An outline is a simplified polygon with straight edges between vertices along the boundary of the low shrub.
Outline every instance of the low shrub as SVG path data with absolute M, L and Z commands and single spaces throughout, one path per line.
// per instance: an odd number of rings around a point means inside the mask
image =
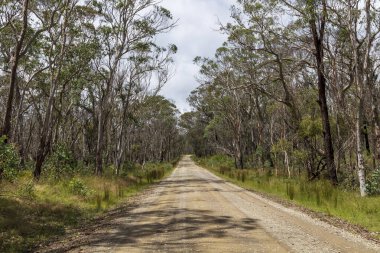
M 151 164 L 147 164 L 145 168 L 145 177 L 148 183 L 151 183 L 155 181 L 155 180 L 159 180 L 163 178 L 165 176 L 166 172 L 172 169 L 172 164 L 166 163 L 149 163 Z
M 366 190 L 369 196 L 370 195 L 380 195 L 380 169 L 376 169 L 378 170 L 375 170 L 368 181 L 366 186 Z
M 294 200 L 295 194 L 295 190 L 294 183 L 292 182 L 286 182 L 286 193 L 290 200 Z
M 35 198 L 36 194 L 35 193 L 35 186 L 33 181 L 32 180 L 24 184 L 21 184 L 17 192 L 20 197 L 31 199 Z
M 44 172 L 45 176 L 54 180 L 58 180 L 64 177 L 71 177 L 77 172 L 78 168 L 78 163 L 73 154 L 70 150 L 63 145 L 58 145 L 55 149 L 53 153 L 48 157 L 45 165 Z
M 83 197 L 88 196 L 90 191 L 89 190 L 86 186 L 80 179 L 74 178 L 72 179 L 71 179 L 68 186 L 71 193 L 76 195 L 83 196 Z
M 107 205 L 107 207 L 110 203 L 111 197 L 111 189 L 110 185 L 106 184 L 105 184 L 103 188 L 103 200 Z
M 242 182 L 246 182 L 245 181 L 248 176 L 248 173 L 250 173 L 246 170 L 237 170 L 236 173 L 236 179 Z
M 162 168 L 157 168 L 147 171 L 146 176 L 146 180 L 147 178 L 148 183 L 152 183 L 154 180 L 161 179 L 165 174 L 165 170 Z
M 20 170 L 19 165 L 20 165 L 20 161 L 18 153 L 15 147 L 11 144 L 4 143 L 6 138 L 5 136 L 2 137 L 0 137 L 0 180 L 3 179 L 12 182 L 16 179 Z
M 137 170 L 133 171 L 133 177 L 137 179 L 137 183 L 140 184 L 142 183 L 144 176 L 145 178 L 145 174 L 146 172 L 142 169 L 135 169 Z
M 220 166 L 219 169 L 220 174 L 225 175 L 225 174 L 230 172 L 231 170 L 231 168 L 226 166 Z

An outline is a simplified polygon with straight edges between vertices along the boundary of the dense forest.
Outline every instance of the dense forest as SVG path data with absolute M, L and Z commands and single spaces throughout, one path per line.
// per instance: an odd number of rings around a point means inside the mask
M 237 5 L 232 8 L 231 16 L 233 21 L 227 24 L 221 24 L 221 30 L 229 39 L 218 49 L 213 58 L 197 57 L 194 62 L 200 66 L 199 87 L 193 91 L 188 100 L 194 111 L 181 115 L 181 125 L 188 130 L 188 142 L 198 156 L 225 154 L 234 158 L 236 168 L 264 167 L 273 172 L 291 178 L 304 175 L 309 180 L 328 179 L 334 185 L 340 185 L 347 189 L 359 189 L 362 196 L 379 193 L 380 131 L 379 100 L 379 76 L 380 16 L 379 2 L 371 0 L 306 1 L 290 0 L 239 0 Z
M 158 94 L 172 74 L 173 56 L 177 50 L 175 45 L 161 46 L 155 43 L 157 36 L 170 31 L 176 25 L 170 12 L 151 0 L 128 1 L 30 0 L 17 1 L 3 0 L 0 4 L 0 110 L 1 123 L 0 178 L 11 180 L 22 168 L 33 168 L 34 178 L 38 180 L 44 172 L 45 167 L 53 168 L 55 174 L 64 174 L 70 170 L 83 167 L 92 167 L 95 174 L 101 175 L 105 168 L 112 168 L 115 174 L 119 174 L 127 164 L 168 161 L 175 159 L 181 152 L 181 139 L 177 126 L 179 113 L 174 104 Z
M 193 61 L 200 66 L 199 87 L 193 91 L 188 100 L 194 110 L 181 115 L 174 104 L 158 93 L 172 75 L 173 55 L 177 50 L 175 45 L 160 46 L 156 44 L 156 36 L 168 32 L 176 25 L 170 11 L 149 0 L 119 2 L 66 0 L 48 1 L 2 1 L 0 5 L 0 70 L 1 157 L 0 178 L 11 180 L 22 168 L 33 168 L 34 179 L 39 179 L 46 167 L 57 167 L 55 173 L 65 173 L 61 167 L 53 165 L 61 160 L 72 165 L 68 167 L 92 166 L 94 174 L 101 175 L 106 167 L 118 174 L 131 164 L 169 161 L 178 157 L 184 150 L 193 152 L 198 156 L 224 154 L 234 158 L 236 168 L 264 167 L 290 177 L 306 174 L 309 180 L 328 179 L 332 184 L 354 189 L 359 185 L 361 195 L 378 192 L 380 135 L 379 96 L 379 62 L 378 57 L 380 25 L 379 7 L 377 1 L 321 1 L 239 1 L 231 10 L 232 23 L 222 24 L 220 29 L 228 38 L 212 59 L 198 57 Z
M 93 166 L 94 174 L 101 175 L 105 167 L 111 167 L 117 175 L 129 164 L 170 161 L 179 156 L 184 148 L 183 131 L 187 133 L 187 144 L 198 157 L 221 153 L 235 158 L 235 168 L 262 167 L 279 169 L 289 177 L 306 173 L 309 180 L 328 178 L 333 185 L 341 184 L 351 189 L 360 186 L 361 195 L 377 191 L 380 138 L 379 95 L 379 62 L 378 58 L 380 23 L 378 4 L 374 1 L 240 1 L 231 10 L 232 23 L 221 24 L 220 31 L 229 37 L 212 59 L 199 57 L 194 60 L 200 67 L 199 86 L 188 99 L 194 111 L 182 114 L 178 128 L 179 112 L 173 103 L 157 94 L 171 76 L 172 56 L 178 51 L 175 45 L 162 46 L 155 44 L 157 36 L 168 32 L 176 25 L 170 11 L 149 0 L 119 2 L 66 0 L 48 1 L 2 1 L 0 8 L 0 48 L 1 143 L 2 165 L 0 169 L 0 178 L 11 179 L 22 168 L 33 168 L 34 179 L 39 179 L 46 165 L 65 158 L 76 165 Z M 60 167 L 57 173 L 65 173 Z

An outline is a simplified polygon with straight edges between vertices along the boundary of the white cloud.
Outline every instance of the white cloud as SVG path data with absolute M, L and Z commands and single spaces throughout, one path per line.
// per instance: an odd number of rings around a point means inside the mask
M 218 30 L 218 19 L 223 23 L 228 22 L 230 15 L 230 6 L 236 2 L 233 0 L 163 0 L 160 4 L 171 11 L 175 19 L 179 19 L 176 27 L 169 33 L 159 37 L 158 42 L 163 45 L 171 43 L 177 45 L 179 50 L 175 58 L 176 71 L 173 77 L 162 90 L 161 94 L 175 102 L 177 106 L 182 112 L 189 111 L 189 106 L 186 101 L 191 91 L 195 89 L 198 85 L 195 78 L 198 72 L 198 67 L 193 64 L 193 59 L 197 56 L 213 57 L 216 49 L 222 45 L 226 38 Z

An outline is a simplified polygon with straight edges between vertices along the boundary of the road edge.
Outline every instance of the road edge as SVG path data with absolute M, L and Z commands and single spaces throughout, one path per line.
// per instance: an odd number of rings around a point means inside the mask
M 85 221 L 78 226 L 74 228 L 67 230 L 65 234 L 61 236 L 58 236 L 49 240 L 45 241 L 33 249 L 33 252 L 40 253 L 55 253 L 66 252 L 76 248 L 77 244 L 84 241 L 88 235 L 94 233 L 94 231 L 104 229 L 111 225 L 108 221 L 113 217 L 131 210 L 138 207 L 140 203 L 142 198 L 145 198 L 145 196 L 153 192 L 157 187 L 168 179 L 178 167 L 178 160 L 173 166 L 170 172 L 167 173 L 163 178 L 158 181 L 151 184 L 133 194 L 117 205 L 103 213 L 97 215 L 88 220 Z
M 251 189 L 242 185 L 238 185 L 231 179 L 224 175 L 222 175 L 211 169 L 205 167 L 200 164 L 191 156 L 191 158 L 196 165 L 206 170 L 219 178 L 225 182 L 231 184 L 236 187 L 246 190 L 263 198 L 264 199 L 268 200 L 287 208 L 304 213 L 310 217 L 319 221 L 327 223 L 327 224 L 350 233 L 354 235 L 370 241 L 380 247 L 380 239 L 374 237 L 370 231 L 363 227 L 359 225 L 353 224 L 341 218 L 313 210 L 296 203 L 290 201 L 267 193 Z

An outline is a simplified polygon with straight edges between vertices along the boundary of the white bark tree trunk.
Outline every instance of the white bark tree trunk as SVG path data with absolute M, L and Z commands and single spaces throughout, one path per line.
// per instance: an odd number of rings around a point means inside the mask
M 360 107 L 357 114 L 356 123 L 356 139 L 357 159 L 358 175 L 360 191 L 361 196 L 363 197 L 367 195 L 366 190 L 365 166 L 364 161 L 362 146 L 361 129 L 361 120 L 362 116 L 361 114 L 361 110 Z

